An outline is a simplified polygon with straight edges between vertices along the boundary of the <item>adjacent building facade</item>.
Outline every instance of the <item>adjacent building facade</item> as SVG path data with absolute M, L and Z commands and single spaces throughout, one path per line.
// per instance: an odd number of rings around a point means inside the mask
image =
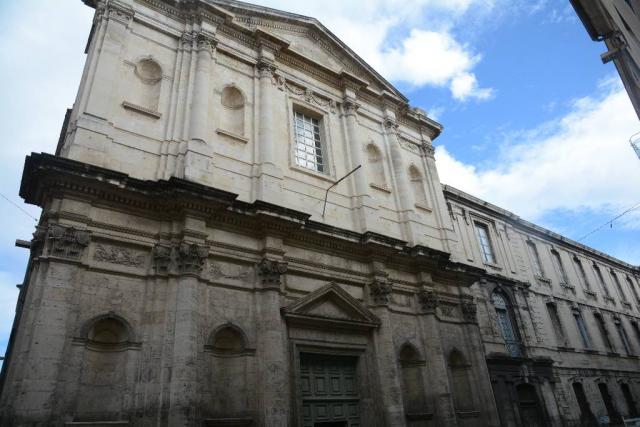
M 535 426 L 593 425 L 637 415 L 635 399 L 640 395 L 639 269 L 524 221 L 508 212 L 439 183 L 432 142 L 442 129 L 314 19 L 229 0 L 85 0 L 96 12 L 87 48 L 87 62 L 74 108 L 68 112 L 55 155 L 31 154 L 27 159 L 20 193 L 26 202 L 42 206 L 43 214 L 30 245 L 31 254 L 1 379 L 0 426 L 130 425 L 135 426 Z
M 595 41 L 603 42 L 608 50 L 600 56 L 604 64 L 613 61 L 620 76 L 637 114 L 640 118 L 640 3 L 636 0 L 570 0 L 578 16 L 584 25 L 591 39 Z

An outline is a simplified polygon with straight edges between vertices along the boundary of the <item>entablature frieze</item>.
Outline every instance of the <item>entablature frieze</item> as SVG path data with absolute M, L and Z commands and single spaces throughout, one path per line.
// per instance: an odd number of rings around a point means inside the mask
M 33 154 L 27 158 L 20 194 L 29 203 L 42 206 L 52 195 L 60 198 L 69 197 L 123 212 L 131 212 L 160 221 L 180 219 L 187 215 L 202 218 L 207 226 L 234 229 L 240 233 L 252 235 L 266 235 L 271 234 L 283 236 L 293 244 L 329 250 L 350 257 L 378 257 L 392 264 L 396 263 L 407 268 L 429 271 L 433 270 L 434 280 L 444 283 L 448 281 L 455 282 L 457 286 L 469 286 L 478 280 L 484 270 L 452 261 L 448 253 L 421 246 L 411 246 L 405 241 L 373 232 L 359 233 L 311 220 L 308 214 L 261 201 L 250 203 L 235 200 L 238 195 L 172 177 L 169 181 L 142 181 L 117 172 L 71 160 L 46 154 Z M 198 242 L 207 238 L 201 230 L 192 235 L 182 235 Z M 148 235 L 153 238 L 161 236 Z

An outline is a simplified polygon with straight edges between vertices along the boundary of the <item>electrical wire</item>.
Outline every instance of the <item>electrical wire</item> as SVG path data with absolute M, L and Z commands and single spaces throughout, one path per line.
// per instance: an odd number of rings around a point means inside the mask
M 37 222 L 38 220 L 36 217 L 32 216 L 32 215 L 17 204 L 4 195 L 5 194 L 0 193 L 0 196 L 6 200 L 8 202 L 35 221 Z
M 613 222 L 627 214 L 635 210 L 640 208 L 640 202 L 630 208 L 598 227 L 577 240 L 578 242 L 582 241 L 593 234 L 599 231 L 608 225 L 613 226 Z

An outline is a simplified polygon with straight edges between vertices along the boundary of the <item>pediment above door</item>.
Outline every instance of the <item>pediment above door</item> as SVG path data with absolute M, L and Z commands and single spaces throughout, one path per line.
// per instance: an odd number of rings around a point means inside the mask
M 335 283 L 330 283 L 298 300 L 282 310 L 287 323 L 297 325 L 310 327 L 355 330 L 368 330 L 376 328 L 380 325 L 380 320 L 370 310 Z

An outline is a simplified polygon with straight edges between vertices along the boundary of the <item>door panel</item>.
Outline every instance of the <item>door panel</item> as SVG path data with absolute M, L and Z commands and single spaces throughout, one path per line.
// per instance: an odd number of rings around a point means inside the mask
M 300 388 L 302 395 L 302 414 L 304 427 L 331 427 L 335 426 L 354 427 L 360 427 L 359 400 L 356 372 L 357 358 L 353 357 L 324 355 L 301 353 Z

